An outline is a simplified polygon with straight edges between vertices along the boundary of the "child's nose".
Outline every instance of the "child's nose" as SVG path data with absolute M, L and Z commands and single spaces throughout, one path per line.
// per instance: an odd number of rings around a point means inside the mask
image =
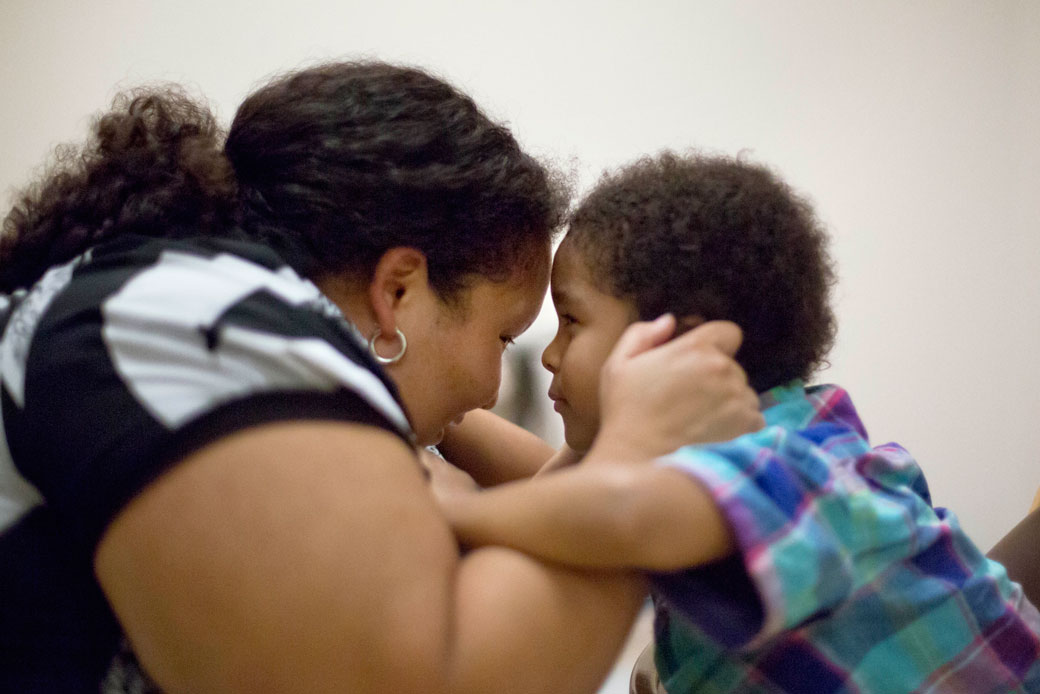
M 559 361 L 559 351 L 556 337 L 544 350 L 541 357 L 542 366 L 555 376 Z

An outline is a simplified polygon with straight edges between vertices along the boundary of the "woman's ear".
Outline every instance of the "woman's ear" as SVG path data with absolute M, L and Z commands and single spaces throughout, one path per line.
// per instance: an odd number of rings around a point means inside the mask
M 410 247 L 394 247 L 385 252 L 376 264 L 369 287 L 369 298 L 379 330 L 385 335 L 393 335 L 397 327 L 396 312 L 403 305 L 408 304 L 418 293 L 429 290 L 426 257 L 421 251 Z

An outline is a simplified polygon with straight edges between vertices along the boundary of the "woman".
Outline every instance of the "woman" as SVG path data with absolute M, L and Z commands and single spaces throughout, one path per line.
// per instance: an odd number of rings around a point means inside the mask
M 606 672 L 645 591 L 638 577 L 565 570 L 498 547 L 461 554 L 428 489 L 415 447 L 434 443 L 468 411 L 495 401 L 502 350 L 534 320 L 546 289 L 551 238 L 566 203 L 549 175 L 464 95 L 421 71 L 373 63 L 325 65 L 276 79 L 242 103 L 224 143 L 209 113 L 171 90 L 140 95 L 98 120 L 91 145 L 27 193 L 5 221 L 0 256 L 0 284 L 10 293 L 0 351 L 4 434 L 13 462 L 0 463 L 5 514 L 0 546 L 7 583 L 3 674 L 18 691 L 96 691 L 123 634 L 157 685 L 169 692 L 590 692 Z M 649 351 L 674 327 L 666 318 L 632 332 L 608 365 L 603 432 L 590 455 L 640 460 L 692 439 L 728 437 L 759 425 L 756 403 L 732 359 L 740 334 L 730 325 L 713 325 Z M 703 380 L 698 396 L 672 402 L 673 382 Z

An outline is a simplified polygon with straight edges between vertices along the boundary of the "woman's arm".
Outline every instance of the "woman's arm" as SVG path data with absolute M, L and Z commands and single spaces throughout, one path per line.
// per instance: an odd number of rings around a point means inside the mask
M 1034 503 L 1033 509 L 1002 538 L 994 546 L 987 554 L 989 558 L 997 561 L 1004 565 L 1010 578 L 1021 585 L 1028 598 L 1035 604 L 1040 604 L 1040 553 L 1037 548 L 1040 544 L 1040 512 Z
M 143 491 L 111 524 L 98 547 L 95 565 L 102 586 L 144 666 L 167 692 L 421 692 L 428 693 L 593 692 L 609 669 L 645 593 L 640 579 L 625 574 L 591 574 L 544 564 L 508 549 L 490 548 L 459 557 L 457 545 L 429 493 L 413 453 L 396 438 L 379 430 L 340 423 L 270 424 L 244 431 L 196 452 Z
M 146 669 L 167 692 L 343 692 L 448 693 L 593 692 L 611 665 L 645 593 L 640 577 L 621 573 L 588 573 L 541 562 L 505 548 L 480 549 L 460 557 L 455 539 L 429 491 L 414 452 L 395 436 L 369 427 L 338 422 L 274 423 L 241 431 L 198 450 L 160 476 L 121 511 L 102 536 L 95 557 L 95 569 L 103 589 Z M 646 388 L 646 373 L 658 373 L 668 383 L 691 379 L 702 384 L 699 396 L 668 403 L 647 434 L 648 421 L 615 413 L 604 440 L 636 461 L 654 453 L 645 446 L 690 436 L 690 417 L 707 411 L 713 430 L 744 427 L 751 420 L 743 374 L 700 346 L 701 359 L 675 352 L 676 339 L 660 350 L 649 350 L 671 334 L 668 324 L 645 324 L 630 330 L 626 349 L 613 358 L 613 402 L 632 401 L 625 388 Z

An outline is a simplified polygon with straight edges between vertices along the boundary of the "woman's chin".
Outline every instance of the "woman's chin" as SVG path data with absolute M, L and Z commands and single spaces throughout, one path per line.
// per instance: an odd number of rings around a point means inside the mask
M 463 413 L 452 420 L 444 424 L 439 428 L 426 433 L 420 432 L 416 432 L 417 438 L 421 446 L 428 446 L 437 445 L 443 440 L 446 431 L 455 426 L 462 423 L 466 413 Z
M 422 435 L 418 436 L 418 439 L 420 446 L 434 446 L 440 444 L 444 437 L 445 428 L 441 428 L 427 435 Z

